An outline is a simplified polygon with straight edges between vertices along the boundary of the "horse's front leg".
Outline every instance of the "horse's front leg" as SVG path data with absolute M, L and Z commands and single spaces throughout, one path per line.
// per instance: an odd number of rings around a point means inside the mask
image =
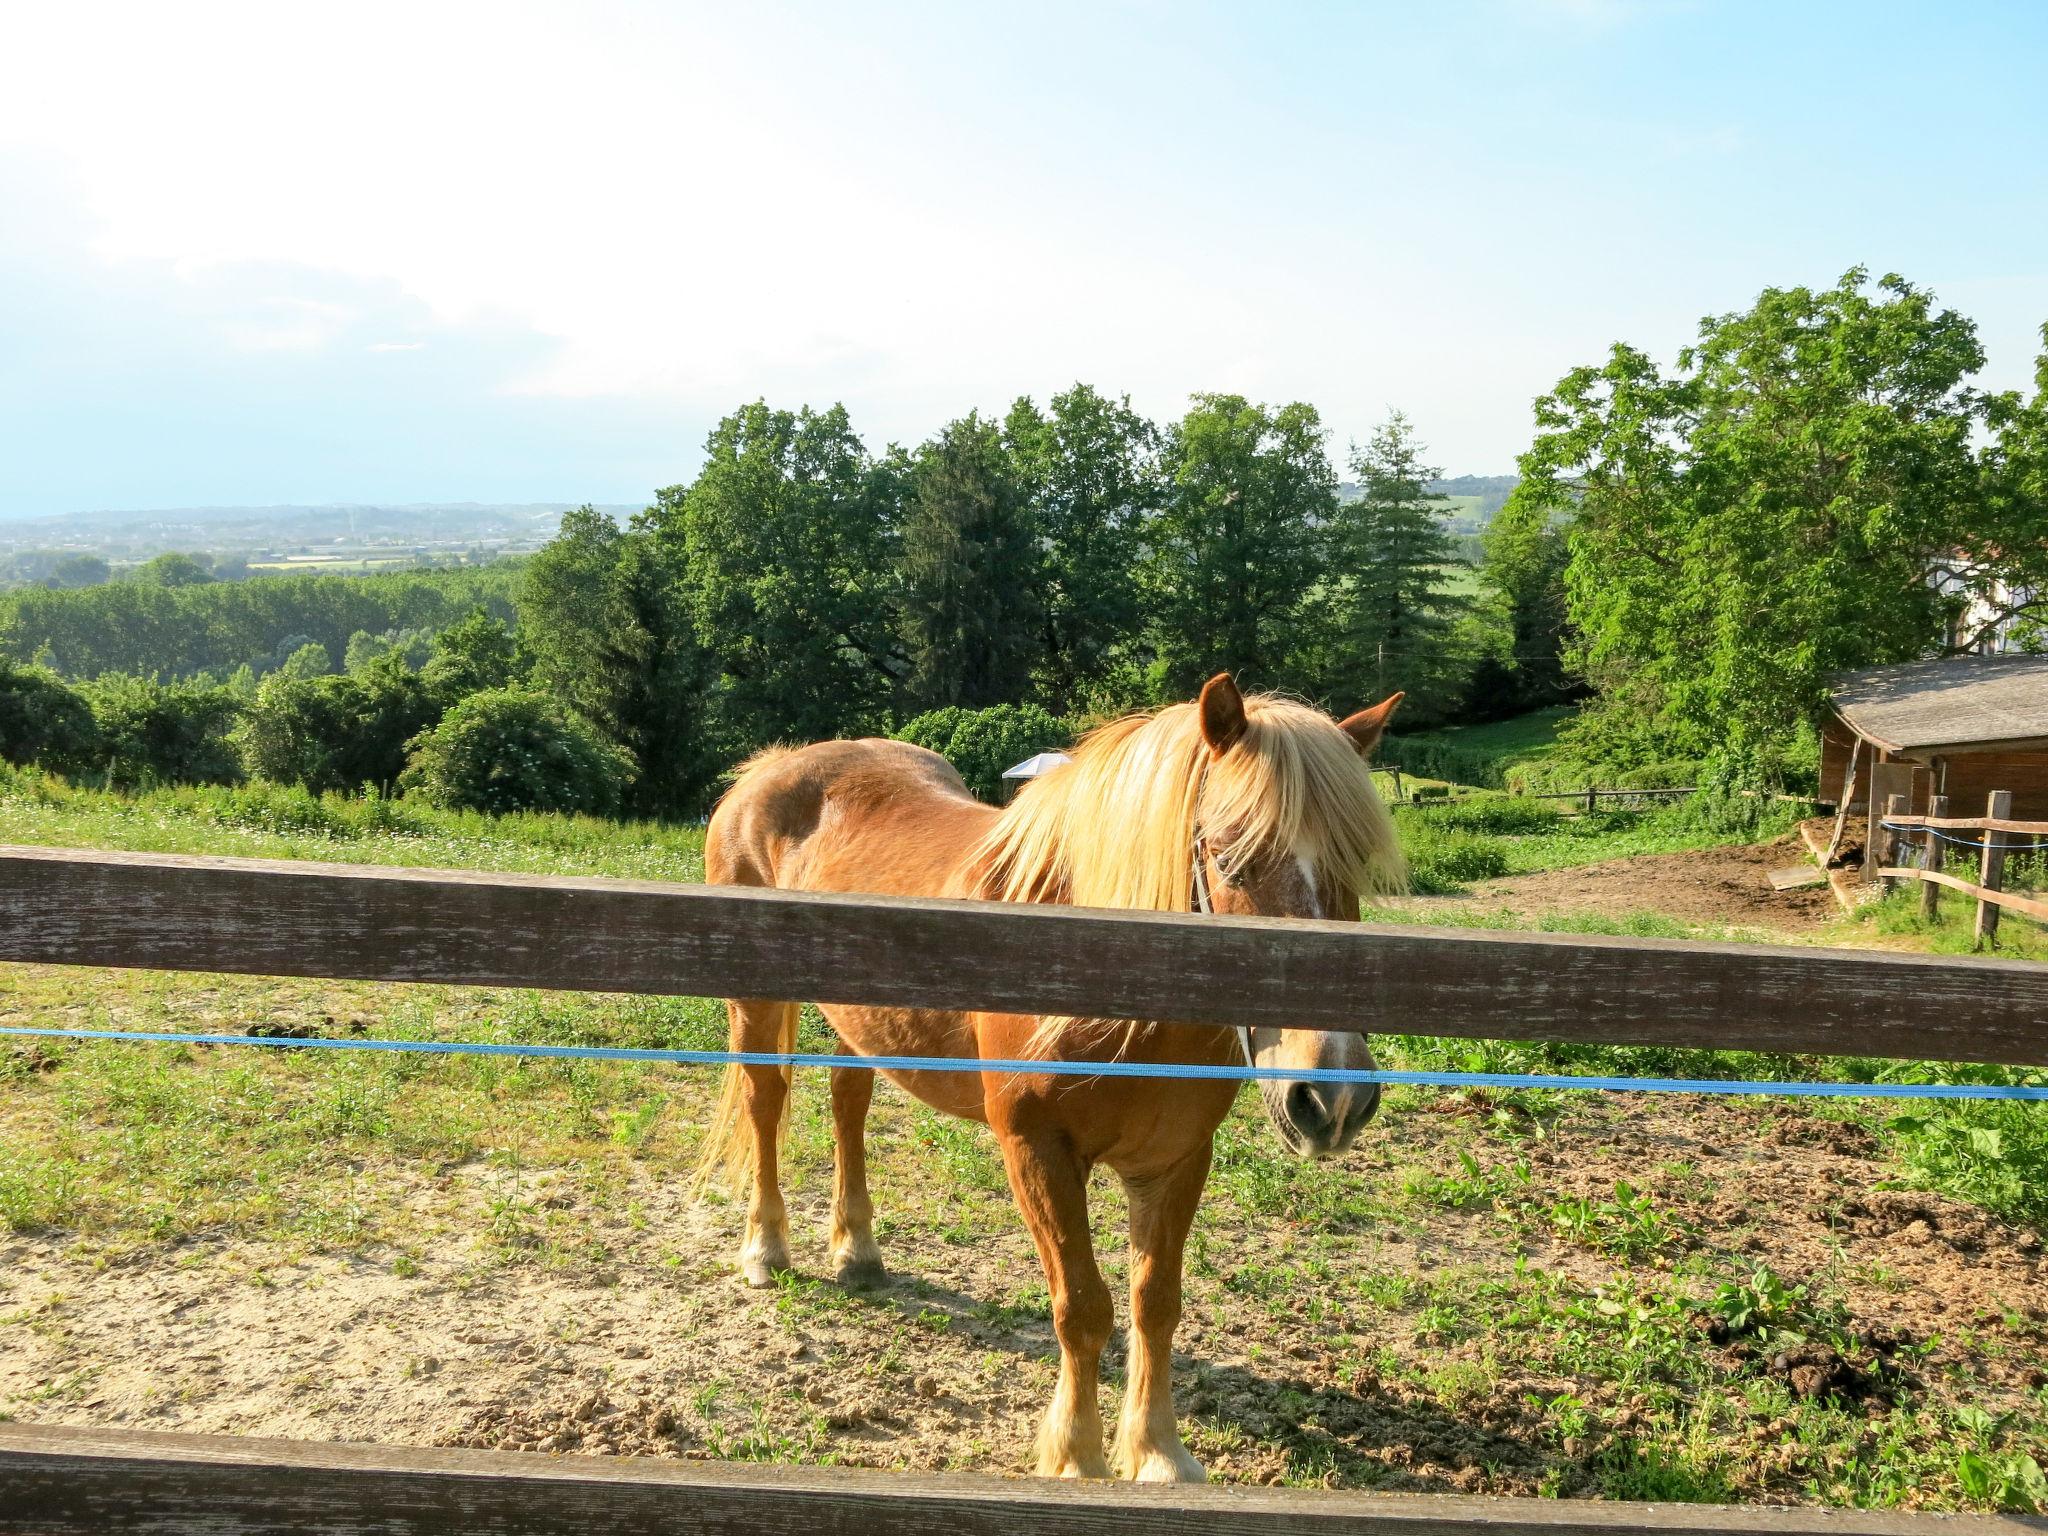
M 1125 1179 L 1130 1211 L 1132 1312 L 1127 1386 L 1119 1419 L 1115 1461 L 1119 1475 L 1142 1481 L 1205 1482 L 1205 1469 L 1180 1442 L 1172 1398 L 1172 1341 L 1180 1317 L 1184 1245 L 1210 1169 L 1211 1143 L 1205 1140 L 1197 1150 L 1159 1175 Z
M 1099 1361 L 1113 1322 L 1110 1294 L 1095 1260 L 1089 1228 L 1086 1191 L 1087 1168 L 1065 1137 L 1053 1132 L 1024 1134 L 1003 1130 L 999 1137 L 1012 1190 L 1033 1238 L 1050 1286 L 1054 1328 L 1061 1352 L 1059 1380 L 1037 1441 L 1037 1473 L 1044 1476 L 1107 1477 L 1098 1395 Z

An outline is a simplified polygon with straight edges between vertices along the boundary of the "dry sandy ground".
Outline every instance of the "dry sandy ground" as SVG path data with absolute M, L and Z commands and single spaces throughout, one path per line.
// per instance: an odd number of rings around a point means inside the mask
M 111 1263 L 59 1240 L 0 1243 L 0 1412 L 22 1420 L 311 1438 L 693 1457 L 743 1456 L 931 1469 L 1022 1470 L 1052 1379 L 1052 1344 L 1042 1307 L 1007 1305 L 1037 1276 L 1022 1229 L 959 1244 L 899 1221 L 883 1244 L 901 1279 L 864 1296 L 817 1282 L 761 1294 L 740 1290 L 728 1262 L 735 1214 L 651 1178 L 607 1200 L 528 1174 L 530 1196 L 599 1230 L 612 1251 L 602 1265 L 477 1264 L 478 1242 L 493 1220 L 491 1175 L 465 1168 L 412 1190 L 425 1256 L 415 1273 L 382 1250 L 344 1258 L 211 1243 L 138 1250 Z M 1533 1227 L 1515 1233 L 1490 1209 L 1429 1206 L 1402 1219 L 1365 1216 L 1331 1234 L 1279 1219 L 1254 1220 L 1212 1199 L 1197 1230 L 1212 1263 L 1193 1277 L 1175 1377 L 1194 1449 L 1223 1478 L 1273 1482 L 1310 1447 L 1333 1481 L 1409 1490 L 1572 1491 L 1588 1448 L 1554 1443 L 1538 1405 L 1568 1390 L 1628 1421 L 1629 1391 L 1543 1366 L 1514 1335 L 1440 1335 L 1416 1301 L 1374 1305 L 1354 1282 L 1366 1275 L 1511 1284 L 1516 1255 L 1576 1286 L 1614 1282 L 1616 1261 Z M 2048 1279 L 2039 1239 L 1939 1196 L 1885 1190 L 1866 1134 L 1755 1103 L 1661 1101 L 1578 1110 L 1528 1150 L 1537 1200 L 1603 1195 L 1625 1176 L 1692 1228 L 1672 1254 L 1707 1250 L 1734 1270 L 1755 1258 L 1794 1278 L 1824 1276 L 1846 1301 L 1867 1347 L 1858 1363 L 1823 1353 L 1777 1362 L 1794 1392 L 1833 1388 L 1883 1414 L 1885 1361 L 1908 1358 L 1915 1381 L 1996 1412 L 2048 1381 Z M 1422 1146 L 1450 1173 L 1475 1107 L 1450 1097 L 1397 1121 L 1405 1162 Z M 799 1266 L 822 1269 L 823 1180 L 791 1202 Z M 1470 1394 L 1456 1403 L 1417 1382 L 1414 1367 L 1472 1366 Z M 1362 1181 L 1387 1171 L 1394 1149 L 1369 1137 L 1346 1158 Z M 1798 1480 L 1761 1465 L 1745 1497 L 1798 1497 Z M 1696 1346 L 1738 1369 L 1747 1345 L 1701 1336 Z M 1245 1276 L 1287 1274 L 1267 1306 Z M 1998 1344 L 1959 1354 L 1964 1335 Z
M 1766 844 L 1638 856 L 1610 862 L 1487 881 L 1458 896 L 1412 899 L 1402 905 L 1468 904 L 1525 918 L 1564 913 L 1616 916 L 1647 912 L 1686 923 L 1812 935 L 1841 913 L 1826 885 L 1780 892 L 1770 887 L 1769 871 L 1813 862 L 1795 835 Z

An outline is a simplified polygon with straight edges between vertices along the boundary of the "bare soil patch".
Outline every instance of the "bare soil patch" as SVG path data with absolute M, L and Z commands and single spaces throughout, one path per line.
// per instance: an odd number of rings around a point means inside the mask
M 1471 903 L 1526 919 L 1562 913 L 1618 917 L 1648 912 L 1691 924 L 1761 929 L 1782 933 L 1813 934 L 1840 914 L 1827 886 L 1776 892 L 1766 878 L 1771 870 L 1810 861 L 1810 855 L 1795 835 L 1764 844 L 1728 846 L 1666 854 L 1640 855 L 1614 861 L 1482 882 L 1462 896 L 1426 898 L 1416 904 Z

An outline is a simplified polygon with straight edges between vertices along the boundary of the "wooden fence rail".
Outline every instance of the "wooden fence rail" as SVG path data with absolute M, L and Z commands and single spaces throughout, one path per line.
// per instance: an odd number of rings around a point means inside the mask
M 2048 1065 L 2048 967 L 2021 962 L 1738 944 L 806 894 L 714 886 L 0 846 L 0 960 L 157 969 L 705 996 L 737 996 L 1278 1027 Z
M 333 1444 L 0 1423 L 0 1529 L 46 1536 L 128 1536 L 132 1533 L 320 1532 L 340 1536 L 544 1536 L 601 1530 L 607 1536 L 972 1536 L 996 1532 L 1051 1536 L 1608 1536 L 1630 1531 L 1672 1536 L 2039 1536 L 2048 1523 L 2017 1517 L 1356 1493 L 1262 1488 L 1163 1487 L 674 1461 Z

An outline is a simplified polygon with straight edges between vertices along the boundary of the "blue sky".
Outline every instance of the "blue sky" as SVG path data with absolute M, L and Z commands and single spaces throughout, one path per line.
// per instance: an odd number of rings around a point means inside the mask
M 14 21 L 0 67 L 0 517 L 107 508 L 340 501 L 637 500 L 692 473 L 708 426 L 739 401 L 846 403 L 869 442 L 916 441 L 951 416 L 1087 380 L 1163 418 L 1199 389 L 1316 402 L 1341 449 L 1399 406 L 1450 472 L 1505 472 L 1528 437 L 1532 397 L 1621 338 L 1669 357 L 1704 315 L 1744 305 L 1764 285 L 1825 284 L 1851 265 L 1903 272 L 1979 322 L 1996 388 L 2029 382 L 2048 295 L 2048 5 L 1631 4 L 1629 0 L 1498 0 L 1404 5 L 638 5 L 50 6 Z

